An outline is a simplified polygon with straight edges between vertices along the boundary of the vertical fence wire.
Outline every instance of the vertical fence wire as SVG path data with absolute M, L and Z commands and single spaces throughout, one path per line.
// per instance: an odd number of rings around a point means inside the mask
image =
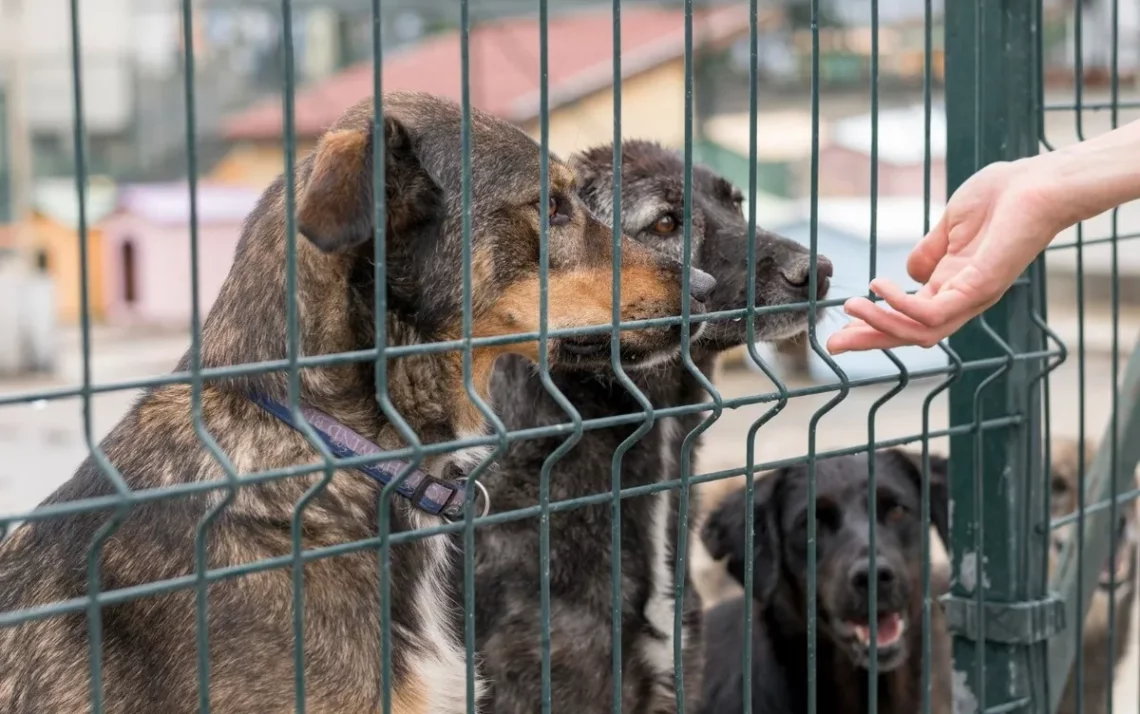
M 283 97 L 284 186 L 286 261 L 285 296 L 287 316 L 288 405 L 295 423 L 300 427 L 305 438 L 319 454 L 324 464 L 324 475 L 306 491 L 293 510 L 291 521 L 292 588 L 295 712 L 304 714 L 306 710 L 303 530 L 302 520 L 305 507 L 331 480 L 333 472 L 332 454 L 319 438 L 301 411 L 300 404 L 302 389 L 298 360 L 302 347 L 300 343 L 297 272 L 296 200 L 294 92 L 295 88 L 292 7 L 290 0 L 281 0 L 284 90 Z
M 1051 552 L 1049 523 L 1052 517 L 1051 485 L 1053 477 L 1052 440 L 1052 386 L 1051 373 L 1068 359 L 1068 349 L 1064 342 L 1048 327 L 1047 254 L 1042 254 L 1036 262 L 1038 308 L 1033 317 L 1035 323 L 1058 347 L 1058 358 L 1050 365 L 1046 365 L 1041 376 L 1042 392 L 1042 485 L 1040 503 L 1036 505 L 1039 512 L 1034 519 L 1045 527 L 1035 534 L 1041 536 L 1047 545 L 1041 549 L 1035 584 L 1043 591 L 1047 590 L 1051 574 Z M 1045 115 L 1044 70 L 1044 50 L 1042 38 L 1044 17 L 1043 2 L 1039 0 L 1033 4 L 1034 24 L 1038 32 L 1034 48 L 1034 76 L 1036 80 L 1036 104 L 1035 108 L 1038 144 L 1037 149 L 1054 150 L 1046 130 Z M 1066 685 L 1064 681 L 1051 682 L 1045 674 L 1045 688 L 1049 701 L 1053 701 L 1053 688 L 1063 691 Z M 1046 703 L 1046 711 L 1052 711 Z
M 685 714 L 684 659 L 686 639 L 683 635 L 685 581 L 688 576 L 689 516 L 693 450 L 699 437 L 720 418 L 723 408 L 723 400 L 721 394 L 693 361 L 691 346 L 691 300 L 690 285 L 692 260 L 693 174 L 694 52 L 693 29 L 693 0 L 685 0 L 684 15 L 684 87 L 685 91 L 684 142 L 682 276 L 681 307 L 681 353 L 683 365 L 713 402 L 710 413 L 686 435 L 682 442 L 680 458 L 681 471 L 678 510 L 677 539 L 674 573 L 674 617 L 673 630 L 674 686 L 677 714 Z M 667 490 L 654 498 L 668 499 L 670 494 Z
M 867 581 L 868 593 L 868 622 L 871 653 L 868 664 L 867 680 L 868 711 L 878 711 L 879 694 L 878 649 L 878 590 L 877 535 L 878 513 L 875 448 L 876 444 L 875 433 L 876 419 L 879 409 L 905 389 L 910 379 L 909 371 L 891 350 L 881 350 L 899 372 L 899 381 L 870 406 L 867 417 L 867 491 L 869 568 Z M 878 0 L 871 0 L 871 44 L 870 133 L 870 180 L 869 271 L 869 284 L 877 275 L 879 172 L 879 121 L 880 21 Z M 874 299 L 872 292 L 868 290 L 868 299 Z M 930 594 L 924 591 L 924 600 Z
M 850 387 L 848 377 L 820 343 L 817 334 L 818 273 L 820 113 L 820 41 L 819 30 L 820 0 L 811 0 L 811 136 L 808 313 L 808 335 L 810 347 L 826 364 L 840 382 L 839 388 L 831 399 L 814 412 L 809 420 L 807 460 L 808 472 L 807 552 L 808 566 L 806 593 L 808 678 L 807 705 L 809 714 L 818 714 L 818 619 L 817 594 L 818 572 L 817 533 L 817 432 L 820 419 L 847 397 Z
M 744 548 L 744 603 L 753 602 L 754 587 L 755 533 L 755 446 L 758 431 L 788 405 L 789 391 L 784 382 L 757 349 L 756 320 L 757 257 L 756 250 L 757 235 L 758 93 L 759 40 L 758 23 L 758 0 L 749 0 L 749 103 L 748 224 L 746 304 L 746 347 L 748 355 L 777 389 L 777 397 L 774 403 L 751 424 L 747 434 L 746 445 L 744 516 L 745 529 Z M 742 680 L 741 684 L 742 714 L 752 714 L 752 637 L 742 637 Z M 752 632 L 753 607 L 743 607 L 742 633 Z
M 374 385 L 376 400 L 382 412 L 405 438 L 410 430 L 396 412 L 389 398 L 387 372 L 387 344 L 386 235 L 387 219 L 386 191 L 387 159 L 382 74 L 383 53 L 382 0 L 371 0 L 373 59 L 373 163 L 373 231 L 374 329 L 376 337 L 376 349 Z M 390 485 L 381 489 L 377 512 L 377 536 L 379 540 L 377 576 L 381 625 L 379 658 L 381 664 L 380 701 L 382 714 L 391 714 L 391 693 L 394 687 L 391 658 L 390 597 L 390 543 L 386 540 L 390 530 L 390 516 L 388 508 Z M 398 481 L 421 461 L 417 453 L 394 481 Z
M 1085 570 L 1088 565 L 1085 561 L 1086 509 L 1086 465 L 1084 455 L 1084 446 L 1087 435 L 1086 428 L 1085 394 L 1086 380 L 1084 255 L 1084 231 L 1082 223 L 1075 225 L 1076 237 L 1075 255 L 1077 331 L 1078 435 L 1077 482 L 1076 488 L 1077 498 L 1076 545 L 1078 556 L 1076 569 L 1078 581 L 1083 582 Z M 1083 64 L 1083 2 L 1075 2 L 1074 7 L 1074 112 L 1076 141 L 1084 141 L 1083 112 L 1084 95 L 1083 90 L 1084 69 Z M 1074 669 L 1070 676 L 1075 685 L 1077 713 L 1083 714 L 1085 689 L 1084 649 L 1081 645 L 1084 635 L 1085 617 L 1078 617 L 1073 630 L 1075 653 Z M 1085 595 L 1079 588 L 1076 594 L 1076 613 L 1086 613 Z
M 1056 346 L 1056 359 L 1050 363 L 1048 356 L 1044 358 L 1042 370 L 1030 381 L 1030 389 L 1039 389 L 1041 396 L 1041 477 L 1037 480 L 1039 498 L 1027 497 L 1021 514 L 1027 523 L 1041 525 L 1028 531 L 1030 538 L 1040 537 L 1045 545 L 1039 549 L 1039 558 L 1034 559 L 1031 552 L 1026 553 L 1023 579 L 1039 592 L 1047 592 L 1051 569 L 1050 522 L 1052 511 L 1051 485 L 1053 464 L 1052 455 L 1052 429 L 1051 374 L 1067 359 L 1068 351 L 1064 342 L 1048 324 L 1048 301 L 1046 257 L 1043 252 L 1030 267 L 1031 282 L 1035 289 L 1035 303 L 1031 316 L 1032 323 L 1042 334 L 1046 343 L 1051 342 Z M 1034 94 L 1035 137 L 1034 154 L 1042 149 L 1052 150 L 1045 131 L 1044 112 L 1043 27 L 1042 3 L 1038 0 L 1032 7 L 1033 48 L 1031 76 L 1036 83 Z M 1036 668 L 1030 670 L 1030 677 L 1039 677 L 1043 685 L 1033 689 L 1046 691 L 1046 711 L 1050 711 L 1047 702 L 1050 687 L 1064 687 L 1064 682 L 1051 683 L 1046 675 L 1048 663 L 1036 662 Z M 1030 463 L 1034 445 L 1028 442 L 1025 446 L 1026 463 Z M 1030 484 L 1029 496 L 1035 492 Z
M 622 698 L 622 562 L 621 483 L 622 461 L 626 453 L 654 427 L 656 416 L 653 405 L 627 374 L 620 360 L 621 302 L 622 178 L 622 58 L 621 0 L 612 0 L 613 33 L 613 168 L 612 273 L 611 294 L 612 307 L 611 352 L 611 366 L 618 382 L 633 398 L 643 410 L 644 417 L 641 423 L 615 450 L 611 460 L 611 482 L 610 507 L 611 529 L 611 592 L 612 710 L 614 714 L 620 714 Z
M 200 291 L 199 278 L 199 254 L 196 113 L 196 77 L 193 35 L 193 14 L 190 0 L 182 0 L 182 19 L 185 69 L 184 80 L 188 190 L 191 300 L 190 323 L 191 414 L 196 437 L 222 468 L 227 487 L 221 499 L 203 515 L 195 531 L 195 596 L 199 710 L 201 714 L 210 714 L 210 673 L 208 597 L 207 573 L 209 569 L 208 542 L 209 529 L 217 518 L 232 502 L 236 495 L 238 475 L 235 467 L 206 426 L 202 406 Z
M 102 612 L 98 600 L 101 590 L 100 560 L 103 546 L 126 518 L 132 504 L 132 495 L 128 485 L 98 444 L 94 434 L 92 396 L 89 252 L 89 230 L 86 201 L 87 189 L 86 136 L 82 67 L 82 42 L 79 0 L 70 0 L 70 38 L 73 81 L 72 94 L 74 115 L 73 134 L 76 174 L 77 211 L 79 243 L 82 365 L 82 406 L 84 437 L 90 456 L 115 491 L 116 501 L 112 515 L 96 532 L 89 547 L 86 567 L 87 581 L 87 603 L 86 607 L 91 703 L 92 714 L 103 714 L 102 651 Z
M 386 126 L 383 93 L 382 67 L 383 61 L 383 9 L 381 0 L 371 0 L 373 59 L 373 178 L 373 256 L 375 356 L 375 398 L 382 414 L 394 427 L 404 443 L 413 449 L 412 456 L 391 482 L 379 489 L 377 514 L 378 572 L 380 619 L 380 650 L 378 654 L 381 665 L 380 701 L 382 714 L 391 714 L 394 681 L 392 667 L 391 586 L 390 572 L 391 554 L 391 497 L 404 481 L 418 468 L 424 457 L 418 437 L 391 401 L 388 380 L 387 263 L 387 153 Z
M 478 480 L 507 447 L 506 427 L 478 392 L 473 380 L 473 286 L 472 245 L 473 237 L 472 212 L 473 200 L 472 153 L 474 146 L 470 68 L 470 0 L 462 0 L 460 34 L 462 135 L 461 140 L 462 163 L 461 169 L 462 233 L 462 301 L 463 377 L 466 394 L 498 437 L 495 446 L 465 477 L 468 484 L 464 506 L 463 546 L 464 562 L 464 632 L 466 648 L 466 698 L 468 711 L 475 712 L 477 705 L 475 602 L 475 505 L 478 489 L 474 487 Z M 539 220 L 548 228 L 548 216 Z M 544 205 L 538 213 L 547 214 Z
M 1050 373 L 1067 358 L 1067 349 L 1062 341 L 1056 340 L 1062 353 L 1052 368 L 1046 368 L 1042 381 L 1043 428 L 1042 432 L 1043 472 L 1042 483 L 1051 485 L 1052 481 L 1052 393 Z M 1044 66 L 1044 48 L 1039 34 L 1034 50 L 1034 76 L 1037 80 L 1036 93 L 1037 104 L 1036 108 L 1038 149 L 1052 150 L 1045 127 Z M 1039 511 L 1036 519 L 1045 526 L 1039 534 L 1049 544 L 1050 534 L 1048 527 L 1052 511 L 1051 487 L 1042 489 L 1042 497 L 1037 505 Z M 1046 324 L 1048 306 L 1045 276 L 1046 258 L 1044 254 L 1039 260 L 1038 300 L 1040 304 L 1038 322 L 1039 326 Z M 1043 590 L 1048 587 L 1051 556 L 1048 545 L 1040 553 L 1039 575 L 1035 584 Z M 1043 0 L 1037 0 L 1033 7 L 1035 24 L 1040 34 L 1043 21 Z M 1046 677 L 1047 686 L 1058 686 L 1049 684 Z
M 1114 714 L 1114 689 L 1116 669 L 1115 655 L 1118 637 L 1122 635 L 1116 631 L 1117 610 L 1116 606 L 1118 546 L 1117 525 L 1119 518 L 1119 445 L 1118 422 L 1119 396 L 1119 322 L 1120 318 L 1119 269 L 1119 208 L 1111 210 L 1110 272 L 1111 332 L 1110 361 L 1110 473 L 1112 500 L 1110 506 L 1109 559 L 1108 637 L 1105 645 L 1107 663 L 1104 714 Z M 1111 8 L 1110 69 L 1110 131 L 1119 127 L 1119 0 L 1112 0 Z M 1135 503 L 1129 501 L 1126 507 L 1135 510 Z M 1135 577 L 1129 587 L 1136 588 Z M 1082 442 L 1080 450 L 1083 459 L 1084 450 Z
M 549 87 L 548 0 L 539 0 L 540 118 L 540 210 L 539 376 L 545 390 L 570 419 L 574 431 L 544 460 L 540 473 L 539 488 L 539 533 L 541 695 L 542 714 L 550 714 L 552 706 L 551 640 L 550 534 L 550 482 L 553 468 L 583 437 L 582 419 L 579 412 L 555 384 L 550 374 L 548 346 L 549 278 L 549 212 L 546 208 L 550 199 L 549 170 Z M 615 175 L 620 172 L 620 166 L 614 165 Z
M 922 404 L 921 481 L 920 505 L 922 570 L 921 574 L 923 595 L 922 629 L 921 712 L 929 714 L 932 704 L 932 654 L 933 650 L 932 617 L 933 599 L 931 595 L 932 581 L 930 528 L 931 524 L 930 457 L 930 412 L 934 399 L 953 385 L 961 375 L 962 362 L 944 339 L 938 346 L 946 354 L 951 366 L 949 375 L 928 393 Z M 923 93 L 923 235 L 930 233 L 931 223 L 932 171 L 932 92 L 933 16 L 932 0 L 924 0 L 923 26 L 924 42 Z M 949 555 L 949 543 L 943 543 L 945 550 Z

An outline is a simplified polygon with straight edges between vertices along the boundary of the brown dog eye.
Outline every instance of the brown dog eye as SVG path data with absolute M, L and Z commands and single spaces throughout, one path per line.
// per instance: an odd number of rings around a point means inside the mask
M 548 204 L 548 215 L 552 222 L 558 213 L 558 201 L 556 197 L 550 196 Z
M 659 218 L 654 225 L 653 229 L 656 233 L 664 235 L 671 234 L 676 231 L 677 223 L 675 219 L 670 215 L 666 215 Z
M 885 517 L 888 522 L 897 522 L 903 519 L 907 513 L 906 508 L 900 505 L 892 505 L 887 510 Z

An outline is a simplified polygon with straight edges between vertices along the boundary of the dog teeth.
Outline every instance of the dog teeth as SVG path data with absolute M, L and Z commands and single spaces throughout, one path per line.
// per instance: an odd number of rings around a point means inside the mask
M 897 612 L 879 617 L 877 625 L 877 646 L 881 648 L 893 646 L 900 640 L 905 630 L 905 621 Z M 871 641 L 871 630 L 869 625 L 850 623 L 852 631 L 859 643 L 865 646 L 869 646 Z

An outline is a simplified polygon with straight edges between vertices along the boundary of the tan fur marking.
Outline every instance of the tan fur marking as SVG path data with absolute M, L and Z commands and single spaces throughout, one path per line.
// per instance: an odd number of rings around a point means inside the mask
M 368 134 L 354 130 L 338 130 L 330 132 L 323 137 L 314 154 L 313 168 L 305 187 L 298 200 L 297 213 L 298 226 L 320 236 L 335 235 L 346 222 L 355 220 L 362 208 L 359 203 L 361 193 L 360 184 L 366 177 Z
M 333 169 L 342 174 L 349 175 L 356 171 L 360 170 L 365 162 L 365 150 L 367 146 L 367 135 L 361 132 L 352 130 L 331 131 L 324 136 L 319 145 L 316 152 L 313 172 L 314 176 L 321 174 Z M 328 166 L 334 161 L 338 166 Z
M 462 353 L 452 353 L 448 356 L 454 361 L 455 373 L 460 376 L 455 385 L 454 403 L 456 407 L 456 425 L 461 432 L 474 433 L 482 431 L 487 420 L 469 395 L 462 377 Z M 472 355 L 472 382 L 478 395 L 485 400 L 489 399 L 491 374 L 496 360 L 504 353 L 518 351 L 514 349 L 508 350 L 505 346 L 474 349 Z M 537 348 L 532 357 L 537 362 Z
M 429 710 L 429 696 L 427 683 L 419 678 L 410 677 L 405 681 L 397 686 L 392 693 L 391 710 L 394 714 L 427 714 Z
M 576 270 L 550 276 L 548 287 L 548 325 L 551 330 L 606 324 L 612 322 L 611 271 L 604 269 Z M 623 267 L 621 279 L 621 316 L 624 321 L 642 319 L 651 313 L 655 316 L 669 313 L 677 287 L 667 283 L 660 272 L 652 266 L 635 265 Z M 490 314 L 475 326 L 478 335 L 497 335 L 536 331 L 539 325 L 539 302 L 540 282 L 537 277 L 516 283 L 505 290 Z M 511 351 L 522 349 L 518 344 Z

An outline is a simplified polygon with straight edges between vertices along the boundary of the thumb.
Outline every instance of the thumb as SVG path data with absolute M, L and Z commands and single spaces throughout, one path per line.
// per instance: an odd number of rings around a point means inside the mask
M 945 216 L 943 217 L 928 234 L 918 242 L 908 257 L 907 270 L 911 278 L 920 283 L 927 283 L 938 264 L 947 253 L 949 240 Z

